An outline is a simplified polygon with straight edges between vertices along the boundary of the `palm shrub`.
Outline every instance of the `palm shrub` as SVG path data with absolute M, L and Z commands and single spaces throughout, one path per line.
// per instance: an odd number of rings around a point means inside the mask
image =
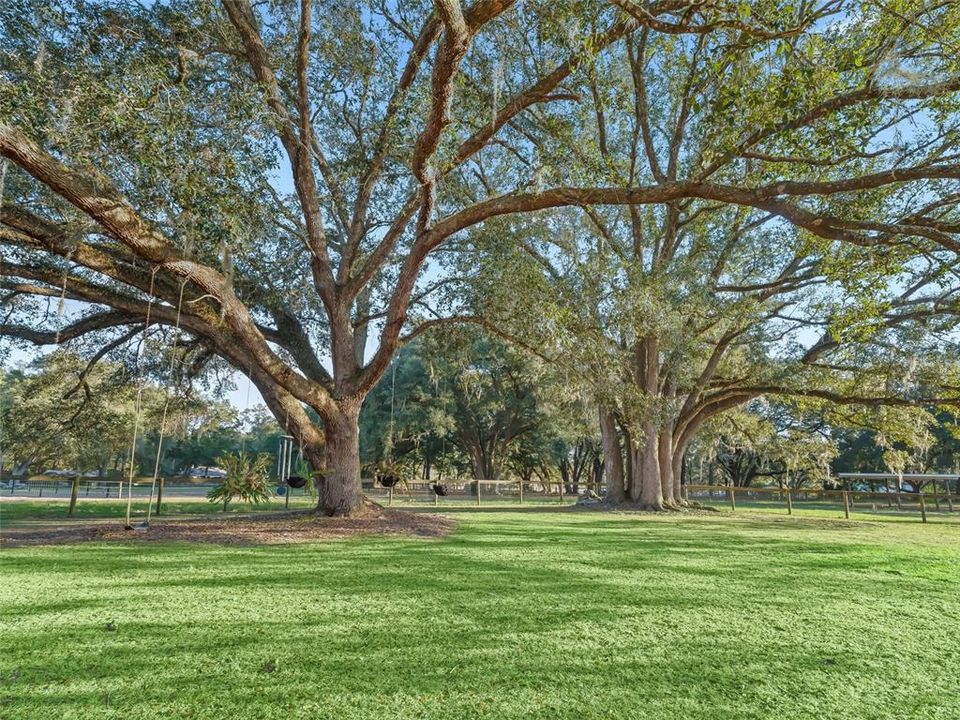
M 222 502 L 225 512 L 229 502 L 235 498 L 245 502 L 258 503 L 270 500 L 269 477 L 269 456 L 265 454 L 250 455 L 244 451 L 238 454 L 228 454 L 217 458 L 218 465 L 223 468 L 226 474 L 222 481 L 206 495 L 211 502 Z

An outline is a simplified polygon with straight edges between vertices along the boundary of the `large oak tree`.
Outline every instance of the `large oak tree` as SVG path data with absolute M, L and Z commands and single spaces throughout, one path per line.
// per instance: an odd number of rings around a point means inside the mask
M 404 340 L 422 331 L 413 309 L 445 284 L 428 262 L 452 237 L 499 216 L 565 207 L 631 206 L 631 219 L 650 214 L 657 239 L 633 229 L 635 255 L 651 266 L 681 246 L 677 213 L 697 207 L 745 208 L 819 239 L 872 248 L 907 242 L 920 253 L 957 251 L 958 224 L 952 214 L 960 165 L 953 154 L 956 91 L 960 89 L 955 7 L 823 0 L 812 2 L 513 2 L 509 0 L 358 2 L 195 0 L 158 4 L 17 1 L 0 9 L 0 155 L 7 160 L 0 220 L 3 286 L 13 309 L 0 331 L 36 343 L 63 343 L 96 332 L 106 346 L 138 326 L 177 336 L 196 357 L 219 356 L 250 377 L 281 424 L 297 437 L 314 467 L 325 470 L 319 505 L 327 513 L 349 513 L 361 504 L 357 420 L 361 405 Z M 864 142 L 899 132 L 912 118 L 921 126 L 904 150 L 872 156 Z M 656 377 L 657 339 L 649 334 L 636 343 L 640 374 L 651 388 Z M 58 296 L 90 308 L 63 316 L 40 316 L 36 301 Z M 689 152 L 686 138 L 710 133 L 709 155 Z M 598 151 L 579 152 L 588 113 Z M 674 42 L 693 50 L 675 71 Z M 627 116 L 603 98 L 627 98 Z M 663 77 L 662 87 L 638 77 L 638 71 Z

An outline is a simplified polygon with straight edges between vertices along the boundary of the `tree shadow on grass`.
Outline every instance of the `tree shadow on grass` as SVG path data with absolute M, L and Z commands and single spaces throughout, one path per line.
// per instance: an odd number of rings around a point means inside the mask
M 920 633 L 925 612 L 891 602 L 904 577 L 884 574 L 891 560 L 867 542 L 839 530 L 840 541 L 799 525 L 777 539 L 763 521 L 702 520 L 674 523 L 552 513 L 537 522 L 523 513 L 505 513 L 462 528 L 444 540 L 368 538 L 320 544 L 236 548 L 179 544 L 142 546 L 93 545 L 21 550 L 4 554 L 7 604 L 3 616 L 11 651 L 0 654 L 0 678 L 18 670 L 16 682 L 2 684 L 0 694 L 18 717 L 55 717 L 79 708 L 91 716 L 107 708 L 126 717 L 180 716 L 187 707 L 206 717 L 256 716 L 256 710 L 348 717 L 397 717 L 412 714 L 476 717 L 479 702 L 491 714 L 533 715 L 545 703 L 564 700 L 551 716 L 584 716 L 717 717 L 707 711 L 727 706 L 731 717 L 750 717 L 750 708 L 780 706 L 783 716 L 802 716 L 798 694 L 836 693 L 836 687 L 877 688 L 861 671 L 865 662 L 898 686 L 902 697 L 922 697 L 923 688 L 897 660 L 898 643 L 909 642 L 887 630 L 907 622 Z M 870 699 L 848 702 L 847 710 L 884 718 Z M 879 641 L 850 646 L 849 634 L 864 634 L 876 622 Z M 828 602 L 848 608 L 845 617 L 825 616 L 821 609 Z M 930 664 L 946 658 L 934 648 L 916 646 Z M 914 566 L 924 566 L 922 554 L 913 554 Z

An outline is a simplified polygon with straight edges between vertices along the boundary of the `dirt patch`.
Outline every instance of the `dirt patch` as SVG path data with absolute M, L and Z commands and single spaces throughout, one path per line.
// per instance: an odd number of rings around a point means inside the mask
M 128 530 L 117 524 L 87 523 L 55 528 L 38 528 L 5 530 L 0 540 L 3 547 L 68 544 L 93 541 L 100 542 L 194 542 L 230 545 L 252 545 L 300 543 L 368 535 L 439 537 L 450 534 L 456 526 L 456 521 L 440 515 L 388 509 L 369 502 L 357 515 L 346 518 L 323 517 L 309 511 L 303 511 L 217 518 L 210 517 L 187 519 L 155 519 L 147 529 L 139 528 Z

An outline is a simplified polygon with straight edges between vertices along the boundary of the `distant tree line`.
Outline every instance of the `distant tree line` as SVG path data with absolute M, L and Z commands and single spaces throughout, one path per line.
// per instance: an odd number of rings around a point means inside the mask
M 91 366 L 76 354 L 60 351 L 40 357 L 25 368 L 6 371 L 0 377 L 0 420 L 2 424 L 2 470 L 5 478 L 57 469 L 100 477 L 114 477 L 128 473 L 135 424 L 138 428 L 134 459 L 137 475 L 152 475 L 164 424 L 160 472 L 165 475 L 180 475 L 194 468 L 215 466 L 219 457 L 245 449 L 251 453 L 275 453 L 281 432 L 273 418 L 261 407 L 243 410 L 190 388 L 174 393 L 149 380 L 137 381 L 126 364 L 103 361 Z M 137 402 L 142 403 L 138 419 Z

